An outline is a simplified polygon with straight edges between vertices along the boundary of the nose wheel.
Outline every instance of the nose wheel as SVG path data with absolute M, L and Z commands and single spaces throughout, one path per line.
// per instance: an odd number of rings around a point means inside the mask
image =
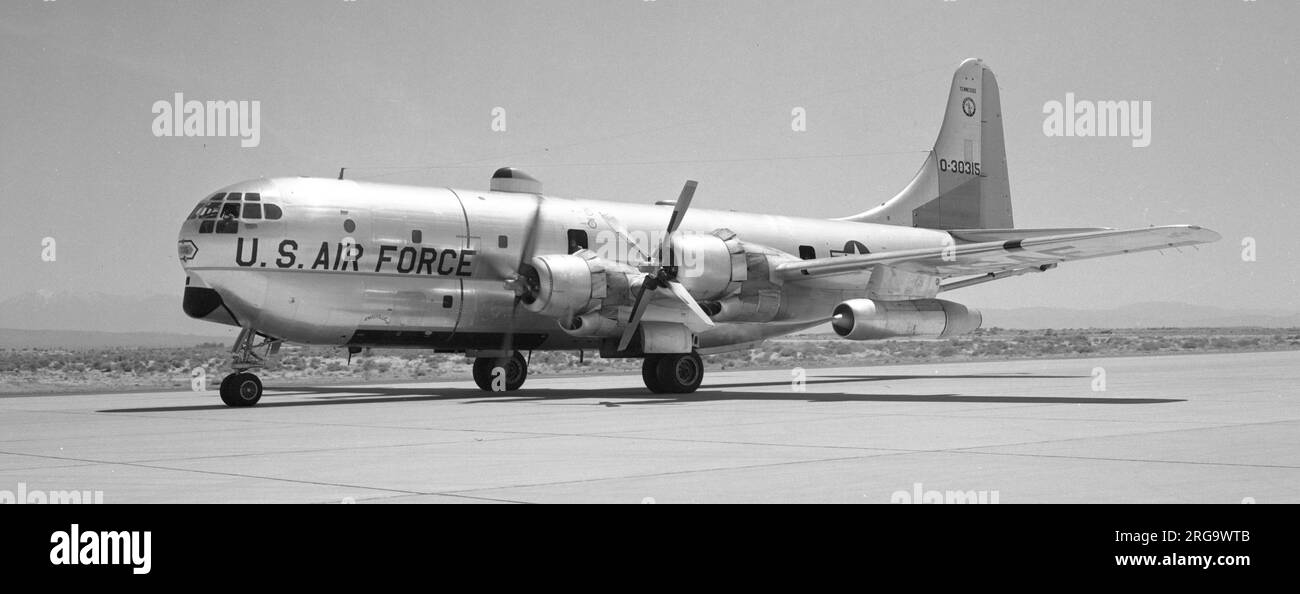
M 227 405 L 233 407 L 247 407 L 255 405 L 261 398 L 263 391 L 263 386 L 259 378 L 254 374 L 246 372 L 231 373 L 223 379 L 220 388 L 220 395 L 223 402 Z
M 485 391 L 493 392 L 518 390 L 526 380 L 528 368 L 527 361 L 517 350 L 511 357 L 480 357 L 475 359 L 473 365 L 473 378 L 478 387 Z
M 263 386 L 259 378 L 247 370 L 264 366 L 266 359 L 278 353 L 281 341 L 259 333 L 251 327 L 243 327 L 232 349 L 232 361 L 233 373 L 225 377 L 222 381 L 219 392 L 223 402 L 229 407 L 247 407 L 255 405 L 262 397 Z M 259 350 L 263 351 L 262 355 L 257 354 Z
M 704 373 L 704 366 L 700 355 L 693 353 L 658 355 L 647 355 L 643 362 L 642 374 L 645 385 L 654 393 L 677 393 L 681 394 L 695 392 L 701 384 Z

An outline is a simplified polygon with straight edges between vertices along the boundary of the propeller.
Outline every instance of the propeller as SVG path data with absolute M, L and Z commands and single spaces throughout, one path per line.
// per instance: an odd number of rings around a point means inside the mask
M 675 205 L 667 227 L 667 233 L 663 236 L 658 250 L 659 262 L 649 261 L 638 269 L 647 273 L 642 283 L 635 299 L 629 321 L 621 337 L 617 351 L 625 351 L 630 344 L 653 297 L 653 292 L 663 289 L 670 295 L 682 302 L 704 327 L 713 327 L 713 322 L 699 306 L 683 285 L 677 281 L 678 268 L 672 252 L 671 237 L 679 228 L 686 212 L 689 208 L 698 183 L 693 180 L 687 180 Z M 665 256 L 668 262 L 664 264 Z
M 507 330 L 503 338 L 502 349 L 509 357 L 513 352 L 513 341 L 516 328 L 517 313 L 521 302 L 533 299 L 539 288 L 539 281 L 536 271 L 529 263 L 534 255 L 542 212 L 543 198 L 537 194 L 533 217 L 527 228 L 520 254 L 519 260 L 512 269 L 508 269 L 498 261 L 489 259 L 492 265 L 503 278 L 506 288 L 514 292 L 514 297 Z

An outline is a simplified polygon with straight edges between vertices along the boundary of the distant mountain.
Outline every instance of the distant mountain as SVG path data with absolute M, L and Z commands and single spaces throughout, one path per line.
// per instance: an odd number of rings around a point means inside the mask
M 94 348 L 141 347 L 162 347 L 169 348 L 192 347 L 204 343 L 218 342 L 226 345 L 233 344 L 236 329 L 231 328 L 229 336 L 206 336 L 158 333 L 130 333 L 92 332 L 57 330 L 24 330 L 0 329 L 0 349 L 43 348 L 68 348 L 73 349 Z
M 984 327 L 995 327 L 1019 329 L 1102 328 L 1191 327 L 1252 327 L 1291 328 L 1300 327 L 1300 312 L 1252 310 L 1239 310 L 1172 302 L 1152 302 L 1101 310 L 1085 310 L 1044 307 L 1005 309 L 980 308 L 984 316 Z
M 128 296 L 89 292 L 34 292 L 19 295 L 0 301 L 0 328 L 27 330 L 54 330 L 88 332 L 180 334 L 207 336 L 224 336 L 229 334 L 223 327 L 189 318 L 181 309 L 181 294 L 169 295 Z

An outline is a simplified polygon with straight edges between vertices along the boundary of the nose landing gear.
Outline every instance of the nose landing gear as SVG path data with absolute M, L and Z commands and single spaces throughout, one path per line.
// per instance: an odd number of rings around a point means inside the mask
M 263 393 L 263 385 L 259 378 L 247 370 L 264 366 L 265 358 L 277 354 L 282 341 L 259 334 L 251 328 L 245 327 L 240 333 L 232 350 L 232 367 L 234 371 L 222 380 L 219 391 L 222 401 L 229 407 L 248 407 L 257 404 Z M 265 355 L 258 355 L 255 351 L 264 349 Z M 264 339 L 260 341 L 256 340 L 260 336 Z

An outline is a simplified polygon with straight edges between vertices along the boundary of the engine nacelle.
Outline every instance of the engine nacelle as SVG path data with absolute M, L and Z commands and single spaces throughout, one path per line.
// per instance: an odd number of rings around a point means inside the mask
M 832 327 L 839 336 L 852 340 L 872 340 L 902 337 L 944 338 L 970 333 L 982 325 L 982 316 L 979 311 L 954 302 L 936 299 L 927 299 L 904 301 L 882 301 L 867 299 L 853 299 L 841 303 L 833 309 Z
M 669 241 L 671 249 L 663 263 L 678 266 L 677 279 L 698 302 L 718 299 L 736 292 L 740 283 L 746 280 L 746 264 L 744 248 L 734 238 L 734 234 L 723 229 L 710 234 L 676 232 Z
M 571 255 L 547 255 L 534 257 L 529 263 L 530 267 L 523 270 L 524 281 L 529 285 L 529 294 L 522 304 L 530 311 L 555 318 L 567 318 L 585 313 L 599 308 L 607 293 L 605 267 L 592 253 L 586 251 Z

